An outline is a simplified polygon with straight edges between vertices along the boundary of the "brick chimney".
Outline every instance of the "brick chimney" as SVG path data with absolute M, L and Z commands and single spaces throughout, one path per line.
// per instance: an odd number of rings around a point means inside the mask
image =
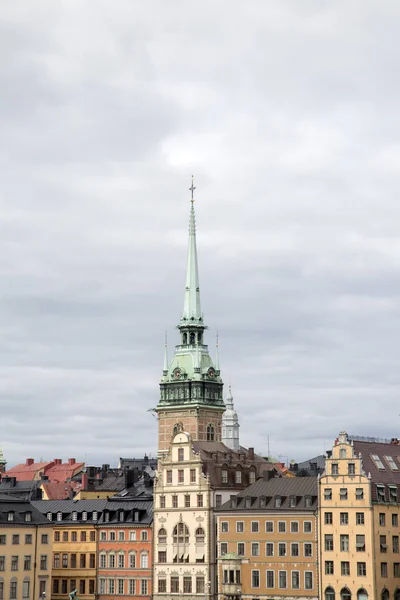
M 63 464 L 62 463 L 62 459 L 56 458 L 55 457 L 54 461 L 53 461 L 55 466 Z
M 248 456 L 249 460 L 254 460 L 254 448 L 252 447 L 251 446 L 248 450 Z
M 83 490 L 87 490 L 88 488 L 88 475 L 85 471 L 85 473 L 82 473 L 81 482 L 81 489 Z
M 68 464 L 70 465 L 74 465 L 76 463 L 76 459 L 74 458 L 69 458 L 68 460 Z
M 34 459 L 32 458 L 27 458 L 26 461 L 26 466 L 30 466 L 34 464 Z

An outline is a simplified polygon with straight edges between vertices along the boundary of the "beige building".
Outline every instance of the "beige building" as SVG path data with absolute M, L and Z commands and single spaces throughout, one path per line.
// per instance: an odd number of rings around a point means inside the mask
M 217 510 L 217 528 L 219 556 L 218 565 L 218 599 L 223 600 L 234 600 L 260 598 L 318 598 L 318 557 L 317 534 L 318 485 L 316 477 L 290 478 L 275 477 L 271 479 L 260 480 L 235 496 Z
M 50 597 L 52 540 L 52 527 L 47 521 L 28 501 L 16 500 L 6 496 L 1 496 L 0 501 L 0 600 L 29 600 L 44 599 L 46 595 Z
M 320 596 L 326 600 L 400 600 L 399 497 L 400 471 L 399 440 L 384 442 L 371 438 L 349 438 L 345 432 L 341 432 L 326 462 L 325 472 L 320 479 L 319 493 L 320 515 L 320 551 L 321 575 Z

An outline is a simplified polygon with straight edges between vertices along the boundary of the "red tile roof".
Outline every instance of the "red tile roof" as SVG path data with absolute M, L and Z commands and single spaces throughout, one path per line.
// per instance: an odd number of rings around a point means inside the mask
M 80 482 L 61 482 L 43 481 L 42 485 L 48 500 L 62 500 L 67 499 L 71 497 L 79 491 L 80 486 Z
M 27 459 L 27 462 L 19 464 L 6 471 L 5 475 L 12 477 L 16 477 L 17 481 L 31 481 L 35 479 L 39 479 L 41 474 L 47 474 L 47 469 L 54 464 L 52 461 L 48 462 L 30 462 L 30 459 Z

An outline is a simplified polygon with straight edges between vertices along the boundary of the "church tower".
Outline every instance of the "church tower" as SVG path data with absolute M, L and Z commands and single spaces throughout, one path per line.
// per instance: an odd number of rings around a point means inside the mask
M 172 435 L 182 430 L 190 433 L 193 440 L 208 441 L 221 441 L 221 427 L 222 415 L 225 410 L 223 399 L 223 384 L 220 374 L 218 357 L 215 366 L 209 354 L 208 347 L 204 342 L 204 335 L 206 328 L 201 310 L 196 235 L 196 229 L 193 192 L 195 188 L 192 180 L 191 193 L 191 203 L 189 219 L 189 239 L 183 312 L 178 326 L 180 341 L 175 347 L 174 356 L 169 363 L 166 343 L 163 374 L 160 384 L 160 400 L 156 408 L 159 429 L 158 444 L 159 455 L 164 455 L 168 450 Z

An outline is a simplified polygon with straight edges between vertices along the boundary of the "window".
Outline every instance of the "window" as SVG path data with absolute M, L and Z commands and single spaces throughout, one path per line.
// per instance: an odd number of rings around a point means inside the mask
M 158 592 L 161 593 L 166 593 L 167 589 L 166 588 L 166 579 L 162 578 L 163 579 L 159 578 L 158 581 Z M 130 589 L 129 593 L 130 595 L 134 595 L 134 591 L 133 594 Z M 133 581 L 132 579 L 131 581 Z
M 278 524 L 278 532 L 281 533 L 285 533 L 286 531 L 286 522 L 282 521 L 279 521 Z
M 148 541 L 148 532 L 145 530 L 144 529 L 141 533 L 141 541 Z
M 348 463 L 348 474 L 351 475 L 355 475 L 355 463 Z
M 41 555 L 40 560 L 40 569 L 43 570 L 47 570 L 47 555 Z
M 197 497 L 197 506 L 199 507 L 203 507 L 203 494 L 198 494 Z
M 364 517 L 364 513 L 362 512 L 357 512 L 356 515 L 356 525 L 364 525 L 365 521 Z
M 335 600 L 335 593 L 333 589 L 334 588 L 329 587 L 325 589 L 325 600 Z M 350 600 L 349 598 L 348 600 Z
M 172 484 L 172 470 L 167 470 L 166 475 L 167 473 L 167 484 Z
M 300 589 L 300 575 L 299 571 L 292 571 L 291 574 L 291 585 L 292 589 L 296 590 Z
M 276 496 L 274 500 L 274 502 L 275 508 L 279 508 L 281 507 L 282 499 L 280 496 Z
M 385 513 L 379 513 L 379 525 L 381 526 L 385 526 Z
M 389 501 L 392 503 L 397 503 L 397 486 L 395 485 L 389 485 Z
M 243 542 L 239 542 L 237 545 L 237 552 L 238 556 L 244 556 L 245 554 L 245 544 Z
M 83 511 L 82 514 L 82 519 L 83 521 L 87 521 L 87 517 L 88 517 L 87 511 Z
M 252 542 L 251 545 L 251 555 L 255 557 L 258 557 L 259 555 L 259 543 L 255 542 Z
M 0 556 L 0 571 L 5 571 L 5 556 Z
M 148 554 L 149 553 L 145 552 L 141 554 L 140 561 L 140 565 L 142 569 L 146 568 L 147 570 L 148 566 Z
M 363 488 L 356 488 L 356 500 L 363 500 L 364 498 L 364 493 Z
M 334 547 L 333 539 L 333 535 L 331 534 L 325 534 L 325 540 L 324 538 L 325 544 L 325 551 L 333 551 Z
M 259 588 L 260 586 L 260 575 L 259 570 L 252 570 L 252 588 Z
M 250 471 L 249 474 L 249 484 L 253 484 L 255 482 L 256 476 L 255 478 L 255 473 L 254 471 Z
M 224 470 L 222 470 L 221 475 L 222 479 L 222 483 L 224 484 L 228 483 L 228 471 Z
M 203 576 L 196 576 L 196 593 L 199 594 L 204 594 L 205 590 L 205 580 Z
M 178 483 L 184 483 L 184 471 L 183 469 L 179 469 L 178 472 Z
M 115 554 L 109 554 L 108 558 L 109 568 L 115 568 L 115 562 L 116 564 L 115 558 Z
M 399 553 L 399 537 L 398 535 L 394 535 L 393 537 L 392 535 L 392 543 L 393 553 Z
M 331 512 L 325 512 L 324 515 L 324 519 L 325 525 L 332 525 L 333 523 L 333 513 Z
M 61 580 L 61 590 L 62 594 L 67 594 L 67 585 L 68 581 L 66 579 L 62 579 L 64 580 Z
M 341 534 L 340 537 L 340 549 L 341 551 L 348 552 L 349 550 L 349 535 L 347 534 Z
M 377 502 L 385 502 L 385 489 L 384 485 L 377 484 L 376 486 L 377 496 Z
M 242 472 L 239 470 L 238 469 L 235 473 L 235 483 L 237 484 L 241 484 L 242 482 Z
M 1 536 L 0 534 L 0 545 L 5 545 L 6 543 L 6 535 L 2 534 Z
M 165 551 L 159 551 L 158 554 L 158 562 L 161 563 L 166 563 L 167 561 L 167 552 Z
M 17 581 L 11 580 L 10 585 L 10 600 L 16 600 L 17 598 Z
M 124 541 L 125 539 L 125 532 L 123 531 L 119 531 L 118 534 L 118 541 Z M 93 533 L 95 532 L 90 532 Z
M 59 553 L 55 553 L 53 559 L 53 565 L 55 569 L 59 569 L 60 567 L 60 555 Z
M 396 514 L 392 514 L 392 525 L 393 527 L 397 527 L 398 525 L 398 515 Z
M 174 508 L 178 508 L 178 497 L 177 495 L 173 495 L 172 498 L 172 507 Z
M 111 579 L 109 579 L 108 582 L 108 593 L 110 594 L 114 594 L 115 592 L 115 580 Z
M 360 576 L 366 576 L 366 563 L 364 562 L 357 562 L 357 575 Z
M 244 531 L 244 522 L 242 521 L 237 521 L 236 524 L 236 532 L 239 533 L 243 533 Z
M 310 521 L 304 521 L 303 525 L 303 529 L 304 533 L 311 533 L 312 531 L 312 522 Z
M 220 494 L 216 494 L 215 499 L 215 505 L 216 507 L 220 507 L 222 503 L 222 495 Z
M 342 459 L 346 458 L 346 448 L 341 448 L 339 451 L 339 458 Z
M 287 572 L 285 571 L 279 571 L 279 588 L 281 589 L 285 589 L 287 586 Z
M 380 549 L 381 553 L 386 553 L 387 551 L 386 535 L 381 535 L 380 538 Z
M 130 553 L 129 556 L 129 568 L 131 569 L 135 569 L 136 567 L 136 554 L 134 553 Z
M 132 541 L 136 541 L 136 531 L 130 531 L 129 534 L 129 540 Z
M 41 536 L 41 540 L 42 544 L 48 544 L 48 534 L 42 534 Z
M 64 531 L 63 534 L 63 540 L 64 542 L 68 542 L 69 535 L 67 531 Z
M 289 503 L 290 503 L 290 507 L 296 507 L 297 501 L 297 500 L 296 496 L 290 496 Z
M 100 541 L 106 541 L 107 539 L 106 533 L 105 531 L 101 531 L 100 534 Z
M 82 542 L 86 542 L 87 537 L 86 532 L 87 531 L 81 531 L 80 536 L 80 541 Z
M 381 562 L 381 577 L 386 577 L 388 576 L 387 563 L 385 562 Z
M 189 542 L 189 530 L 185 523 L 180 522 L 174 527 L 173 532 L 173 543 L 175 544 L 180 543 L 180 544 Z
M 125 554 L 123 553 L 119 553 L 118 556 L 118 568 L 120 569 L 124 569 L 125 567 Z
M 338 463 L 332 463 L 332 475 L 338 475 L 339 473 L 339 468 Z
M 272 542 L 267 542 L 266 545 L 266 556 L 274 556 L 274 543 Z
M 109 540 L 111 541 L 115 541 L 116 539 L 116 532 L 114 531 L 110 531 L 109 534 Z
M 312 590 L 313 588 L 313 573 L 310 571 L 306 571 L 305 574 L 305 590 Z
M 290 529 L 291 533 L 298 533 L 299 531 L 299 523 L 296 521 L 291 521 L 290 524 Z
M 266 573 L 266 587 L 271 589 L 275 587 L 274 582 L 274 571 L 270 570 L 267 570 Z
M 162 527 L 162 528 L 159 529 L 158 536 L 158 540 L 159 544 L 166 544 L 167 540 L 167 533 L 166 529 Z
M 24 570 L 27 571 L 31 570 L 31 557 L 29 554 L 28 556 L 24 556 Z
M 191 594 L 192 592 L 192 578 L 188 576 L 184 576 L 183 579 L 183 592 L 187 594 Z
M 9 522 L 14 521 L 14 519 L 15 515 L 13 511 L 9 511 L 8 514 L 7 519 Z
M 77 533 L 76 531 L 72 531 L 71 534 L 71 540 L 72 542 L 76 542 L 77 540 Z
M 370 455 L 370 456 L 374 463 L 377 468 L 381 470 L 385 470 L 385 468 L 379 456 L 375 454 Z
M 59 512 L 57 514 L 57 521 L 60 522 L 62 521 L 62 514 L 63 513 Z
M 332 500 L 332 489 L 330 488 L 325 488 L 324 491 L 324 499 L 327 500 Z
M 22 594 L 23 598 L 29 598 L 30 592 L 30 581 L 28 580 L 24 580 L 23 583 L 23 592 Z
M 207 427 L 207 441 L 214 441 L 215 432 L 214 431 L 214 426 L 211 424 L 210 423 Z
M 18 571 L 18 561 L 19 557 L 17 556 L 12 556 L 11 559 L 11 571 Z
M 312 543 L 305 543 L 304 546 L 304 556 L 307 557 L 312 557 Z
M 165 500 L 166 500 L 164 495 L 160 496 L 160 508 L 165 508 L 166 504 Z
M 178 461 L 184 461 L 184 448 L 178 448 Z
M 227 533 L 229 530 L 229 523 L 225 521 L 222 521 L 221 524 L 221 529 L 222 533 Z
M 348 498 L 348 492 L 347 488 L 340 488 L 340 500 L 347 500 Z
M 274 529 L 274 523 L 271 521 L 266 521 L 265 525 L 265 529 L 267 533 L 273 533 Z
M 227 554 L 227 543 L 223 542 L 220 545 L 220 556 L 225 556 L 223 555 Z
M 346 561 L 342 561 L 341 564 L 341 575 L 344 576 L 349 576 L 350 574 L 350 562 Z
M 82 579 L 81 579 L 79 583 L 79 590 L 80 594 L 85 595 L 86 591 L 86 580 Z
M 80 557 L 80 567 L 81 569 L 85 569 L 86 567 L 86 554 L 81 554 Z
M 325 574 L 328 575 L 333 575 L 334 573 L 334 562 L 332 561 L 325 561 Z
M 358 535 L 357 533 L 356 538 L 356 551 L 359 552 L 365 552 L 365 535 Z
M 393 563 L 393 575 L 395 578 L 399 578 L 400 576 L 400 563 L 396 562 L 398 563 Z
M 179 593 L 179 577 L 177 576 L 171 576 L 171 581 L 170 579 L 171 586 L 171 590 L 170 588 L 171 593 Z
M 20 538 L 18 534 L 14 534 L 13 536 L 12 534 L 12 544 L 15 545 L 19 544 L 20 540 Z
M 341 512 L 340 515 L 340 525 L 348 525 L 349 520 L 348 519 L 348 512 Z
M 252 521 L 251 524 L 251 529 L 252 533 L 258 533 L 259 531 L 259 522 L 257 521 Z
M 57 579 L 53 579 L 53 594 L 59 594 L 59 580 Z
M 195 534 L 195 539 L 197 544 L 204 543 L 205 539 L 205 532 L 203 528 L 201 527 L 200 527 L 196 529 Z
M 72 553 L 70 556 L 70 568 L 76 568 L 77 566 L 77 555 L 76 553 Z
M 298 557 L 299 555 L 299 544 L 297 543 L 292 543 L 291 546 L 291 556 L 294 557 Z
M 286 556 L 286 544 L 285 542 L 281 542 L 279 543 L 278 544 L 278 555 L 281 557 Z
M 0 600 L 4 600 L 4 581 L 0 580 Z

